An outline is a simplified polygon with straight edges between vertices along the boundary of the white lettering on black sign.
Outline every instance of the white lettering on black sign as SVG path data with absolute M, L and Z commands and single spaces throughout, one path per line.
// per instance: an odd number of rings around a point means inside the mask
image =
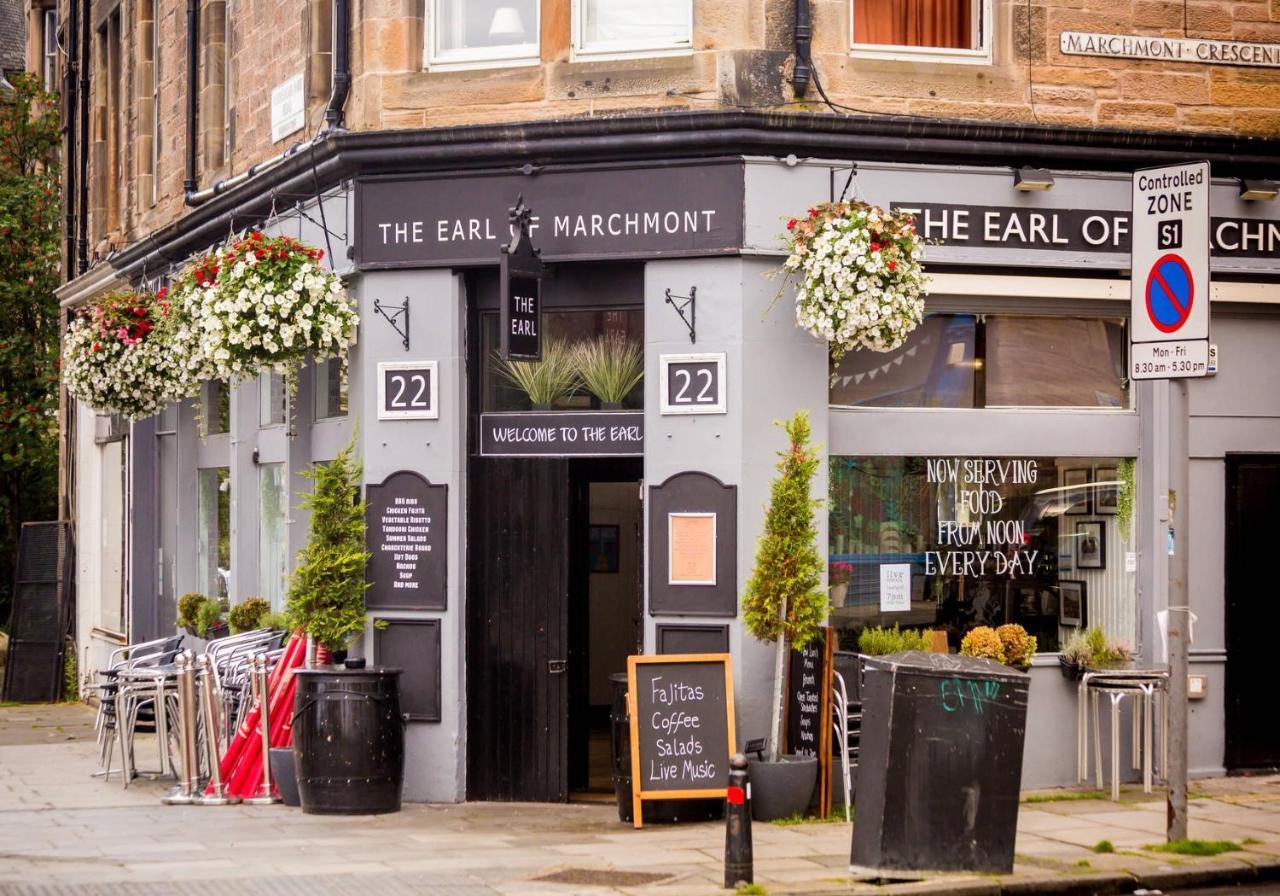
M 691 414 L 726 414 L 725 354 L 720 353 L 700 354 L 660 355 L 660 378 L 661 414 L 666 415 Z
M 378 364 L 378 418 L 383 420 L 394 419 L 437 419 L 439 415 L 437 404 L 438 389 L 437 376 L 438 363 L 434 361 L 416 362 L 382 362 Z
M 728 725 L 728 700 L 725 665 L 721 659 L 683 660 L 674 657 L 655 662 L 634 664 L 634 703 L 636 716 L 631 723 L 638 726 L 638 751 L 633 760 L 641 791 L 703 791 L 723 788 L 727 782 L 731 735 Z
M 390 475 L 381 484 L 367 486 L 368 501 L 366 513 L 368 562 L 366 577 L 370 584 L 365 603 L 372 609 L 408 608 L 444 609 L 445 597 L 447 489 L 442 485 L 432 485 L 416 473 L 401 471 Z
M 636 411 L 604 412 L 536 412 L 481 413 L 481 456 L 642 456 L 644 435 L 643 412 Z

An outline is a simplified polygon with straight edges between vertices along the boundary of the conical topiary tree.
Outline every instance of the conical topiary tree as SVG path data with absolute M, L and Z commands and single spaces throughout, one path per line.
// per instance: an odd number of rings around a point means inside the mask
M 817 531 L 814 512 L 822 502 L 811 497 L 811 483 L 820 463 L 817 449 L 810 445 L 811 431 L 807 413 L 799 410 L 791 420 L 782 425 L 789 439 L 789 448 L 779 453 L 778 476 L 773 482 L 763 533 L 758 543 L 754 571 L 746 586 L 743 602 L 743 618 L 749 632 L 758 640 L 776 643 L 769 760 L 778 761 L 782 747 L 784 673 L 788 645 L 802 649 L 820 634 L 828 612 L 829 598 L 820 586 L 824 561 L 817 547 Z
M 359 499 L 363 466 L 354 457 L 354 439 L 331 461 L 303 474 L 313 482 L 313 490 L 302 497 L 302 506 L 311 512 L 308 543 L 298 554 L 298 564 L 289 581 L 288 609 L 292 622 L 303 629 L 316 643 L 332 649 L 341 649 L 365 628 L 365 571 L 369 555 L 365 549 L 365 503 Z

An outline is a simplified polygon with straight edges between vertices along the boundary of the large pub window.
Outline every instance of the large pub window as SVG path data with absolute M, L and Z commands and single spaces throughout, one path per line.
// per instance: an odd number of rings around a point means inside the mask
M 1056 651 L 1073 630 L 1098 624 L 1109 635 L 1133 644 L 1136 626 L 1136 557 L 1133 539 L 1134 476 L 1132 459 L 1111 457 L 913 457 L 836 455 L 830 459 L 829 574 L 832 625 L 838 629 L 842 646 L 853 649 L 863 628 L 879 625 L 943 630 L 953 651 L 967 631 L 978 625 L 1022 624 L 1037 639 L 1040 652 Z M 883 604 L 881 568 L 886 564 L 910 571 L 910 605 Z

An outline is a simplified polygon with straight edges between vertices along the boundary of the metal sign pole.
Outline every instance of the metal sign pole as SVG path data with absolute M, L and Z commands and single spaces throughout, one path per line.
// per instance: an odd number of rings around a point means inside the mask
M 1167 838 L 1169 842 L 1186 838 L 1188 829 L 1187 804 L 1188 760 L 1188 653 L 1190 642 L 1190 621 L 1188 577 L 1190 548 L 1189 527 L 1189 413 L 1187 380 L 1179 379 L 1170 385 L 1170 529 L 1168 567 L 1168 600 L 1167 637 L 1169 666 L 1167 804 Z

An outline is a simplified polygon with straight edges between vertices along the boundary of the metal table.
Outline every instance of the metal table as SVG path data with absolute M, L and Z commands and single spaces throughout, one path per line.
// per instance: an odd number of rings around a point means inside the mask
M 1131 751 L 1133 758 L 1133 769 L 1142 769 L 1144 792 L 1151 792 L 1153 784 L 1153 718 L 1159 702 L 1161 759 L 1159 769 L 1163 775 L 1167 766 L 1167 699 L 1169 674 L 1167 668 L 1153 668 L 1093 670 L 1085 672 L 1078 683 L 1077 701 L 1078 723 L 1077 754 L 1077 782 L 1083 782 L 1089 778 L 1089 715 L 1092 702 L 1093 732 L 1097 787 L 1101 790 L 1104 786 L 1102 764 L 1099 701 L 1105 695 L 1111 703 L 1111 754 L 1112 800 L 1119 800 L 1119 707 L 1125 698 L 1135 699 L 1131 735 Z

